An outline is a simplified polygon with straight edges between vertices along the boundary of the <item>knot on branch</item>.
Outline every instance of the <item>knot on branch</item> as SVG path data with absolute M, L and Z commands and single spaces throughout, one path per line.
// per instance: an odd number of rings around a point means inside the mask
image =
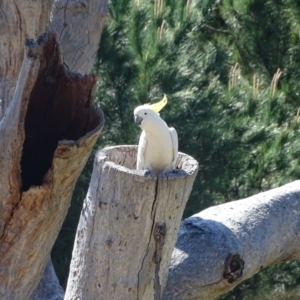
M 224 279 L 227 279 L 227 282 L 231 284 L 241 278 L 243 274 L 244 264 L 245 264 L 239 254 L 233 254 L 229 253 L 225 261 L 225 264 L 223 276 Z

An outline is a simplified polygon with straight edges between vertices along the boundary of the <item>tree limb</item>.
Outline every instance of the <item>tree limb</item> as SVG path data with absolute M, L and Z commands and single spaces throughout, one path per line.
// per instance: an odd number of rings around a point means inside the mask
M 203 24 L 202 27 L 206 28 L 212 31 L 223 34 L 230 34 L 230 33 L 229 31 L 216 28 L 210 26 L 206 24 Z
M 50 24 L 51 29 L 57 32 L 63 55 L 65 61 L 71 70 L 84 74 L 90 72 L 94 62 L 99 46 L 100 38 L 104 24 L 104 20 L 107 13 L 107 0 L 55 0 L 52 12 L 51 25 Z
M 262 269 L 272 264 L 295 259 L 300 257 L 300 181 L 296 181 L 278 188 L 241 200 L 211 207 L 183 221 L 180 229 L 176 247 L 172 255 L 167 285 L 164 294 L 163 300 L 203 299 L 209 300 L 225 293 L 243 281 L 251 277 Z

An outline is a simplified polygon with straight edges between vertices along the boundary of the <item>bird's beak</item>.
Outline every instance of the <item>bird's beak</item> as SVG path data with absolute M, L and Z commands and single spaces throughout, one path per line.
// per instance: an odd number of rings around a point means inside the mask
M 138 116 L 135 116 L 134 119 L 135 123 L 140 126 L 143 120 L 144 119 Z

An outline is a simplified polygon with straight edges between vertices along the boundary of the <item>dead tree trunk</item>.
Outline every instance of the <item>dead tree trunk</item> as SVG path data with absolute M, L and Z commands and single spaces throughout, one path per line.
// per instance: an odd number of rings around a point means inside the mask
M 107 0 L 55 0 L 53 6 L 50 28 L 57 33 L 60 45 L 61 45 L 64 60 L 72 71 L 84 74 L 88 73 L 91 71 L 99 46 L 100 39 L 107 11 Z
M 81 75 L 70 71 L 70 66 L 76 71 L 89 72 L 96 52 L 98 47 L 107 1 L 92 0 L 88 1 L 28 1 L 18 0 L 14 1 L 4 0 L 0 4 L 0 163 L 0 300 L 28 299 L 40 280 L 52 247 L 67 211 L 75 183 L 101 131 L 104 120 L 102 112 L 93 105 L 93 95 L 96 79 L 93 75 Z M 62 10 L 64 14 L 64 27 L 57 35 L 53 32 L 47 32 L 38 36 L 50 26 L 58 32 L 61 24 L 56 21 Z M 63 62 L 63 56 L 68 57 L 69 67 Z M 65 45 L 70 39 L 74 42 L 71 46 Z M 64 37 L 72 32 L 69 40 Z M 89 39 L 85 44 L 80 43 L 85 39 Z M 85 35 L 79 35 L 84 28 Z M 60 37 L 63 42 L 59 44 Z
M 176 241 L 182 215 L 198 170 L 198 164 L 193 158 L 181 153 L 178 160 L 178 172 L 161 175 L 157 177 L 149 175 L 145 176 L 144 172 L 135 170 L 137 149 L 136 145 L 105 148 L 96 155 L 90 187 L 83 208 L 74 245 L 73 254 L 65 299 L 160 299 L 167 279 L 169 261 Z
M 6 111 L 13 97 L 23 61 L 25 40 L 28 39 L 37 39 L 37 37 L 49 27 L 52 1 L 31 1 L 17 0 L 13 1 L 7 0 L 1 0 L 0 5 L 0 80 L 0 121 Z
M 96 79 L 93 75 L 83 76 L 70 72 L 63 64 L 55 34 L 50 32 L 42 35 L 36 42 L 31 41 L 27 42 L 25 56 L 14 96 L 0 124 L 0 135 L 1 139 L 0 148 L 1 155 L 0 162 L 0 189 L 2 197 L 0 214 L 0 256 L 1 260 L 0 283 L 1 299 L 27 299 L 33 291 L 41 277 L 49 256 L 52 247 L 66 214 L 75 183 L 87 159 L 103 125 L 103 114 L 93 106 L 92 97 Z

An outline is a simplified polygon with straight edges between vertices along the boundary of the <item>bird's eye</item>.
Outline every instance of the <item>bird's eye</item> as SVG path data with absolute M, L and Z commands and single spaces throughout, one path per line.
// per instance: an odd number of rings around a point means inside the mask
M 144 114 L 145 115 L 147 115 L 146 111 Z

